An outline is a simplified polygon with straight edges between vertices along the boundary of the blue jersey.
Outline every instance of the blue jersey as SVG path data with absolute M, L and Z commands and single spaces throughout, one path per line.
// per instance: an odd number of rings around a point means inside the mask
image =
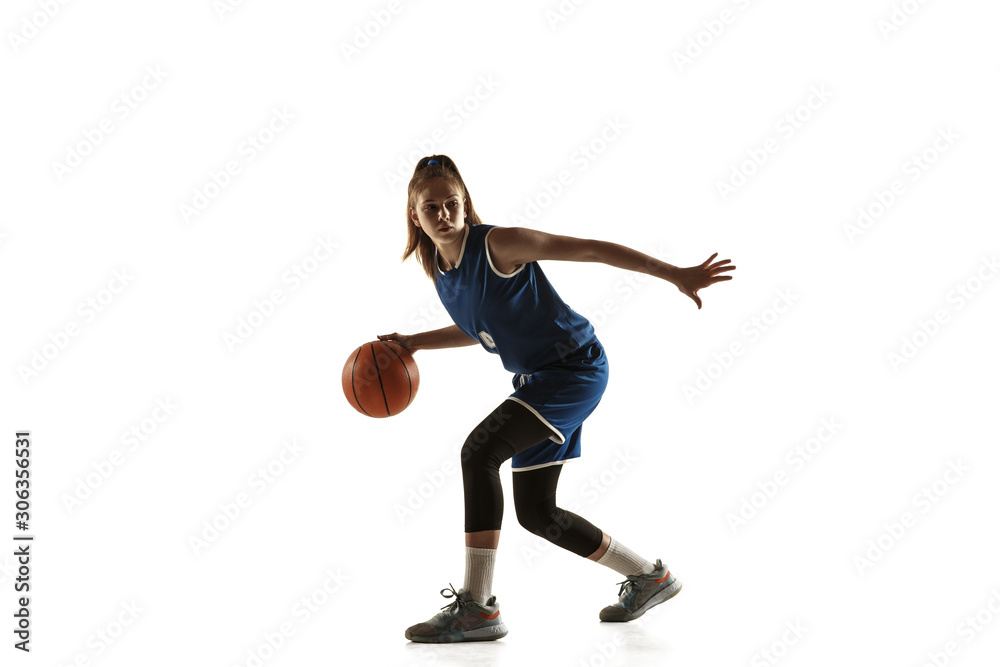
M 551 364 L 565 361 L 572 353 L 597 341 L 594 329 L 588 320 L 565 304 L 548 281 L 540 266 L 535 261 L 522 265 L 511 274 L 503 274 L 496 269 L 489 254 L 486 241 L 495 225 L 467 225 L 462 249 L 455 267 L 445 273 L 439 267 L 437 250 L 434 256 L 437 292 L 443 304 L 457 326 L 467 335 L 478 340 L 486 350 L 499 355 L 505 369 L 515 374 L 529 374 Z

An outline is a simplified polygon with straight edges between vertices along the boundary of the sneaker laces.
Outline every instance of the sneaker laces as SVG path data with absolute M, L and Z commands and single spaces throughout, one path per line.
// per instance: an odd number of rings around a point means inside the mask
M 637 589 L 637 582 L 633 579 L 629 578 L 622 582 L 617 582 L 621 587 L 619 593 L 619 600 L 622 602 L 631 597 Z
M 464 605 L 469 604 L 472 600 L 464 600 L 459 597 L 459 593 L 454 589 L 453 584 L 449 583 L 449 588 L 443 589 L 439 593 L 447 599 L 454 598 L 456 599 L 440 609 L 444 610 L 448 610 L 449 613 L 454 614 Z M 447 594 L 450 589 L 451 594 Z

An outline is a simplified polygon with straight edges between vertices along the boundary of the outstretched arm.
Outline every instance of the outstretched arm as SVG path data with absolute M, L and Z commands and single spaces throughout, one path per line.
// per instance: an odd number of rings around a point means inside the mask
M 672 283 L 684 294 L 693 299 L 700 310 L 702 303 L 696 292 L 714 283 L 725 280 L 731 280 L 733 276 L 717 275 L 724 271 L 735 270 L 729 259 L 711 263 L 718 253 L 714 253 L 704 262 L 698 266 L 683 268 L 674 266 L 623 245 L 609 242 L 557 235 L 521 227 L 501 227 L 490 233 L 489 250 L 494 263 L 501 272 L 510 273 L 518 266 L 530 262 L 544 259 L 586 262 L 598 262 L 623 269 L 647 274 Z

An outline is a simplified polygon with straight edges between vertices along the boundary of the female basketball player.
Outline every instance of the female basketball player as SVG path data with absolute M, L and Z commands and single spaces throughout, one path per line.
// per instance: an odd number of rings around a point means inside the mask
M 516 515 L 522 527 L 567 550 L 608 567 L 624 576 L 617 603 L 600 611 L 601 621 L 631 621 L 677 593 L 682 587 L 658 558 L 654 563 L 639 556 L 584 519 L 555 505 L 556 489 L 562 462 L 580 456 L 581 425 L 600 402 L 607 382 L 609 362 L 590 322 L 564 304 L 544 275 L 537 260 L 596 262 L 651 275 L 670 282 L 702 308 L 698 290 L 731 277 L 717 274 L 735 269 L 726 259 L 710 265 L 716 253 L 696 267 L 678 268 L 615 243 L 553 235 L 525 228 L 482 225 L 458 168 L 448 156 L 436 155 L 419 161 L 408 187 L 407 215 L 408 243 L 403 260 L 414 254 L 434 284 L 455 325 L 412 335 L 392 334 L 377 336 L 382 340 L 394 340 L 411 351 L 478 345 L 499 356 L 504 367 L 513 374 L 513 393 L 477 426 L 465 441 L 461 454 L 464 487 L 466 566 L 463 589 L 442 589 L 442 596 L 455 599 L 433 618 L 405 630 L 407 640 L 433 643 L 494 640 L 507 635 L 491 586 L 503 511 L 499 466 L 511 458 Z

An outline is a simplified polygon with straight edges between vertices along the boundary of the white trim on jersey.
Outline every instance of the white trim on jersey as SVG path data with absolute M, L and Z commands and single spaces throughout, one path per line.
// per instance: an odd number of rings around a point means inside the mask
M 470 230 L 470 226 L 466 221 L 465 228 L 465 235 L 463 239 L 463 242 L 458 259 L 453 269 L 459 267 L 464 256 L 466 245 Z M 447 272 L 441 270 L 438 259 L 438 250 L 435 245 L 435 253 L 434 260 L 435 266 L 440 273 L 443 275 Z
M 550 466 L 555 465 L 563 465 L 566 461 L 576 460 L 574 459 L 565 459 L 562 460 L 546 463 L 520 468 L 511 468 L 512 472 L 517 472 L 528 471 Z
M 513 396 L 508 396 L 507 400 L 512 400 L 522 405 L 532 412 L 536 416 L 549 428 L 554 432 L 558 439 L 553 436 L 549 438 L 558 444 L 565 444 L 565 436 L 540 414 L 538 413 L 536 409 L 529 405 L 521 399 Z
M 489 235 L 498 227 L 494 227 L 485 234 L 484 245 L 489 265 L 494 272 L 499 276 L 505 278 L 509 278 L 514 276 L 525 268 L 525 264 L 521 264 L 518 269 L 512 273 L 508 274 L 501 273 L 494 265 L 489 251 L 488 241 Z

